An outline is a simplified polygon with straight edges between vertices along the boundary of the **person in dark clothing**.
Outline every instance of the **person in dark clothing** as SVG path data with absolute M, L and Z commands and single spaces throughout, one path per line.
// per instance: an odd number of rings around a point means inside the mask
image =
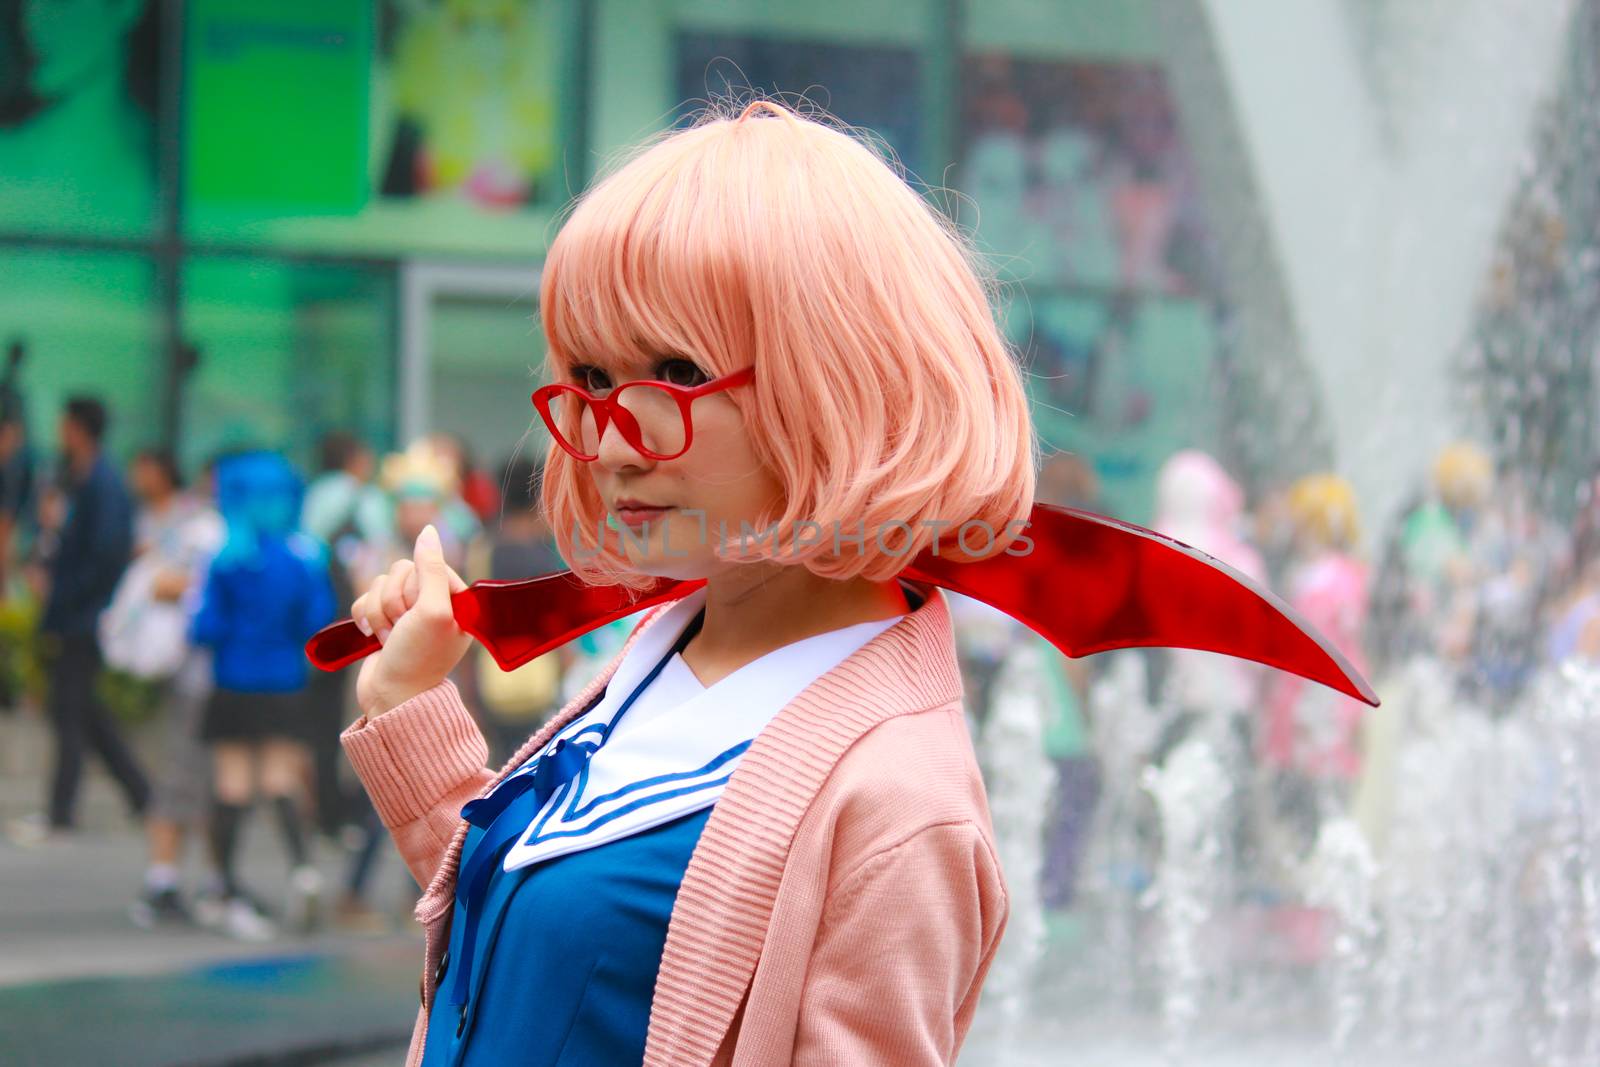
M 324 546 L 335 605 L 352 603 L 356 595 L 349 562 L 360 550 L 364 509 L 373 510 L 372 494 L 379 492 L 369 484 L 375 463 L 371 449 L 350 431 L 336 430 L 324 435 L 320 443 L 321 471 L 306 490 L 301 519 L 302 529 Z M 338 737 L 351 716 L 346 711 L 354 706 L 348 690 L 352 680 L 348 672 L 311 672 L 307 688 L 309 742 L 313 767 L 313 806 L 317 828 L 332 839 L 358 814 L 365 797 L 348 794 L 339 780 L 339 767 L 343 758 Z
M 101 452 L 108 419 L 105 406 L 96 398 L 77 395 L 67 400 L 59 426 L 64 465 L 65 509 L 44 562 L 48 590 L 40 628 L 49 650 L 49 712 L 55 733 L 56 759 L 49 794 L 48 833 L 74 829 L 85 744 L 97 752 L 119 785 L 135 818 L 143 818 L 152 789 L 95 688 L 102 662 L 96 624 L 132 554 L 134 512 L 132 502 L 116 469 Z

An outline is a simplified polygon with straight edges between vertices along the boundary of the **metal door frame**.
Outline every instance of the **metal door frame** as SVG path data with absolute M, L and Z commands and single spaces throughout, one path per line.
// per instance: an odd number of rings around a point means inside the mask
M 536 309 L 541 273 L 540 263 L 480 265 L 422 261 L 404 261 L 400 268 L 400 289 L 397 444 L 402 447 L 431 430 L 430 377 L 434 358 L 430 342 L 435 302 L 444 297 L 528 300 Z

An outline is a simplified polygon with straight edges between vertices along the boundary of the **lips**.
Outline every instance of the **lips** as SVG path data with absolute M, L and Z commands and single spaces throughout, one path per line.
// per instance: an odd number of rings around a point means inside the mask
M 622 522 L 631 527 L 636 527 L 661 517 L 675 509 L 669 506 L 650 505 L 631 500 L 616 501 L 613 509 L 616 517 Z

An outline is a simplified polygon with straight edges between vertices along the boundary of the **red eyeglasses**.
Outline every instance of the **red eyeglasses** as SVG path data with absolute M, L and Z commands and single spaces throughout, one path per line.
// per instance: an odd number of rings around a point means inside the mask
M 544 386 L 532 393 L 532 401 L 558 444 L 582 463 L 596 461 L 602 436 L 613 421 L 631 448 L 656 462 L 674 459 L 686 452 L 694 440 L 690 405 L 699 398 L 754 381 L 754 367 L 750 366 L 692 388 L 650 379 L 632 380 L 610 390 L 605 396 L 597 396 L 576 385 L 561 382 Z

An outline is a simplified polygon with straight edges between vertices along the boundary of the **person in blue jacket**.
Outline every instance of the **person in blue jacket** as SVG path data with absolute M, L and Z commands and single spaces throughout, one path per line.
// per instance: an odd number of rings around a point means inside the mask
M 217 503 L 227 525 L 226 543 L 210 567 L 193 625 L 193 640 L 214 649 L 215 688 L 205 714 L 200 735 L 212 748 L 215 773 L 212 837 L 222 899 L 210 916 L 238 938 L 261 941 L 274 933 L 266 908 L 241 887 L 235 869 L 235 853 L 241 825 L 258 795 L 266 797 L 278 818 L 292 866 L 286 918 L 293 926 L 310 927 L 321 888 L 320 876 L 309 860 L 301 801 L 314 708 L 305 698 L 308 668 L 301 648 L 307 638 L 334 617 L 334 595 L 318 542 L 298 530 L 303 484 L 284 458 L 268 451 L 227 456 L 216 465 Z

